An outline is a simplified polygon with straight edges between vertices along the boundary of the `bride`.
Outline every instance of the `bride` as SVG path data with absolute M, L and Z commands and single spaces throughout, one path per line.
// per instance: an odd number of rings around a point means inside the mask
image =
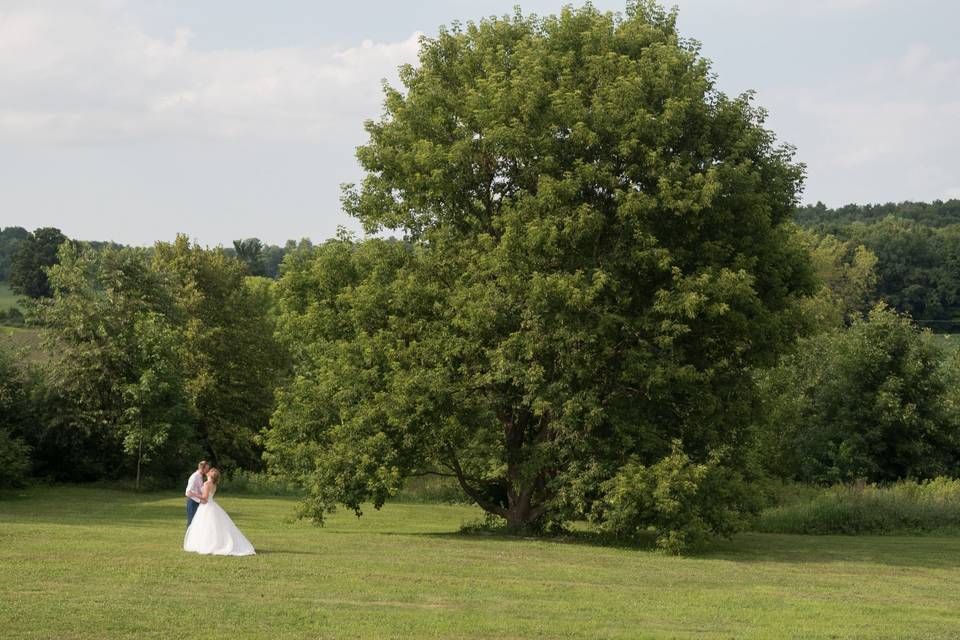
M 240 556 L 255 555 L 254 547 L 234 524 L 229 516 L 214 500 L 220 473 L 218 469 L 212 468 L 209 472 L 200 494 L 191 493 L 191 497 L 197 497 L 201 503 L 192 522 L 185 533 L 183 550 L 206 554 Z

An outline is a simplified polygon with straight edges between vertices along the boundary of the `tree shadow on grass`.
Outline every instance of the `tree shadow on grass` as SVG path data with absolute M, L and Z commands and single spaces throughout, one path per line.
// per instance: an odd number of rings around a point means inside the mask
M 802 565 L 843 563 L 877 565 L 896 567 L 955 569 L 960 555 L 960 536 L 826 536 L 744 533 L 727 540 L 716 540 L 681 556 L 686 560 L 718 560 L 736 563 L 759 564 L 769 563 Z M 628 552 L 666 554 L 656 548 L 654 535 L 635 541 L 627 541 L 589 532 L 575 532 L 539 537 L 512 536 L 502 532 L 470 532 L 387 534 L 418 536 L 468 543 L 498 542 L 566 545 L 599 549 L 614 549 Z
M 98 489 L 93 491 L 66 485 L 61 487 L 37 487 L 3 492 L 0 501 L 0 523 L 19 524 L 52 524 L 68 526 L 124 525 L 165 527 L 174 522 L 182 522 L 185 528 L 185 498 L 166 492 L 161 493 Z M 256 518 L 252 508 L 244 503 L 250 496 L 229 496 L 230 507 L 228 512 L 236 522 Z M 257 496 L 258 501 L 264 498 Z
M 279 549 L 267 549 L 256 547 L 255 549 L 257 555 L 286 556 L 320 556 L 325 555 L 324 553 L 317 551 L 291 550 Z

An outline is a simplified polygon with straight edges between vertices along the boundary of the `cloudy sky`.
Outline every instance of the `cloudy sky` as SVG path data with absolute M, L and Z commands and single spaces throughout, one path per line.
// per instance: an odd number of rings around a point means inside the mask
M 339 184 L 361 178 L 352 152 L 365 139 L 361 122 L 380 113 L 380 79 L 394 80 L 397 65 L 415 60 L 418 33 L 434 34 L 438 25 L 509 12 L 518 1 L 526 12 L 555 13 L 565 0 L 452 0 L 323 2 L 291 0 L 0 0 L 0 226 L 58 226 L 70 237 L 145 244 L 183 232 L 208 245 L 229 244 L 235 238 L 256 236 L 273 243 L 306 236 L 319 240 L 332 236 L 337 226 L 358 227 L 339 210 Z M 726 93 L 754 89 L 780 139 L 796 146 L 809 174 L 804 200 L 836 206 L 846 203 L 960 198 L 960 45 L 956 39 L 960 3 L 942 0 L 679 0 L 681 32 L 700 41 Z M 593 2 L 604 10 L 622 10 L 626 2 Z

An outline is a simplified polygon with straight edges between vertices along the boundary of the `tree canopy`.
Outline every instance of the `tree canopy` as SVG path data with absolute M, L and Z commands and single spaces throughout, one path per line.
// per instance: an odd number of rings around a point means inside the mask
M 653 3 L 636 3 L 623 16 L 600 12 L 590 5 L 545 18 L 517 15 L 455 26 L 421 42 L 419 65 L 400 68 L 404 91 L 387 87 L 383 119 L 366 124 L 370 139 L 357 153 L 367 174 L 361 185 L 344 189 L 344 206 L 371 231 L 387 229 L 404 234 L 405 243 L 335 241 L 286 264 L 280 292 L 282 332 L 303 345 L 295 350 L 297 377 L 282 394 L 269 442 L 271 456 L 287 460 L 312 490 L 306 511 L 317 518 L 338 502 L 357 509 L 365 499 L 380 505 L 407 475 L 426 472 L 451 474 L 481 507 L 504 518 L 512 531 L 538 528 L 588 510 L 601 484 L 626 464 L 646 465 L 675 454 L 742 467 L 747 447 L 726 448 L 746 440 L 753 395 L 747 367 L 771 361 L 798 329 L 798 298 L 814 288 L 808 258 L 787 228 L 804 175 L 788 147 L 778 146 L 748 94 L 731 99 L 716 90 L 708 62 L 676 31 L 676 16 Z

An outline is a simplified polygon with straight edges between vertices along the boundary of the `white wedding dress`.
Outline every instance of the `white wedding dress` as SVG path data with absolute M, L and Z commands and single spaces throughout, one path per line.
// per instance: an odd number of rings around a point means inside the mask
M 184 550 L 205 554 L 238 556 L 255 555 L 255 551 L 253 546 L 235 525 L 227 513 L 213 500 L 217 487 L 213 487 L 206 504 L 200 504 L 192 521 L 186 532 L 183 546 Z

